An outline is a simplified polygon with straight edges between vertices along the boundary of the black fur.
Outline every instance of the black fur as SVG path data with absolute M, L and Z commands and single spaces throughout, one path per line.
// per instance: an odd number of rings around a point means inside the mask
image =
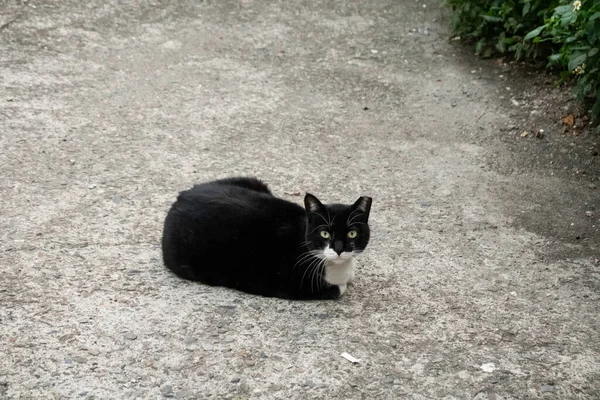
M 340 297 L 339 286 L 327 284 L 324 279 L 324 259 L 309 252 L 319 253 L 328 245 L 337 251 L 363 251 L 369 240 L 368 218 L 372 199 L 363 196 L 353 205 L 324 205 L 314 196 L 307 194 L 305 198 L 306 211 L 299 205 L 274 197 L 266 185 L 258 179 L 239 177 L 219 180 L 198 185 L 181 193 L 166 217 L 162 241 L 163 260 L 166 266 L 181 277 L 211 285 L 230 287 L 244 292 L 266 296 L 296 299 L 330 299 Z M 356 238 L 348 238 L 349 220 L 351 229 L 358 231 Z M 331 234 L 329 239 L 323 238 L 320 233 L 324 228 Z

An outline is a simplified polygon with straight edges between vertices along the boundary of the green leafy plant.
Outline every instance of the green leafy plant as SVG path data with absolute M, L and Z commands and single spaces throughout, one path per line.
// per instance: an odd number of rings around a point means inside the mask
M 512 54 L 517 60 L 543 61 L 547 68 L 561 71 L 557 85 L 574 80 L 578 99 L 582 102 L 590 105 L 592 116 L 598 124 L 597 132 L 600 132 L 600 1 L 596 0 L 567 1 L 561 0 L 445 0 L 453 10 L 451 22 L 454 34 L 464 40 L 474 41 L 477 53 L 485 58 L 497 54 Z

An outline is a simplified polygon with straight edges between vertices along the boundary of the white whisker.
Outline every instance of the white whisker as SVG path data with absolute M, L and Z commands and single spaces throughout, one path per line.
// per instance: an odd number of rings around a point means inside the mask
M 332 224 L 332 222 L 330 214 L 328 209 L 326 209 L 329 221 L 328 225 L 329 224 L 330 227 Z
M 346 222 L 346 225 L 350 225 L 350 220 L 355 212 L 359 211 L 361 210 L 356 209 L 354 210 L 350 213 Z
M 354 220 L 355 219 L 361 216 L 360 214 L 357 214 L 348 221 L 347 224 L 348 225 L 352 224 Z
M 327 225 L 329 225 L 328 221 L 320 214 L 315 212 L 311 212 L 308 214 L 314 214 L 322 218 Z
M 311 276 L 311 292 L 315 293 L 314 292 L 313 285 L 313 281 L 317 280 L 316 281 L 317 289 L 318 292 L 320 283 L 319 274 L 321 273 L 321 269 L 324 264 L 322 259 L 318 258 L 318 262 L 314 265 L 313 270 Z
M 317 263 L 321 260 L 319 258 L 315 258 L 311 263 L 307 269 L 305 270 L 300 283 L 302 286 L 302 284 L 304 280 L 305 275 L 306 277 L 307 272 L 309 272 L 316 263 Z M 310 274 L 309 275 L 310 277 Z M 312 291 L 312 288 L 311 289 Z
M 303 264 L 307 261 L 312 257 L 318 256 L 320 252 L 317 250 L 310 250 L 298 256 L 298 259 L 294 265 L 293 269 L 294 269 L 299 265 Z
M 318 226 L 309 233 L 310 234 L 311 234 L 318 229 L 322 227 L 326 227 L 329 228 L 329 226 L 324 224 L 322 224 Z

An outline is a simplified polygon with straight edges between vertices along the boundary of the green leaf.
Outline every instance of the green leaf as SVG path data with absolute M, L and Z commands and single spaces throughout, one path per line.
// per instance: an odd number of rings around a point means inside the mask
M 571 78 L 571 74 L 567 71 L 561 71 L 560 74 L 560 79 L 555 83 L 555 87 L 558 87 Z
M 561 55 L 562 54 L 554 54 L 550 56 L 549 59 L 553 61 L 558 61 L 560 59 Z
M 576 46 L 568 48 L 572 51 L 584 51 L 586 52 L 590 50 L 590 46 Z
M 600 18 L 600 11 L 597 12 L 593 14 L 593 15 L 589 17 L 589 20 L 592 21 L 597 19 Z
M 597 34 L 598 29 L 596 27 L 596 22 L 591 20 L 589 20 L 585 25 L 585 34 L 589 36 L 587 37 L 593 42 L 595 37 L 598 37 Z
M 575 53 L 569 58 L 568 69 L 569 71 L 573 71 L 577 66 L 579 66 L 585 62 L 587 58 L 587 54 L 585 53 Z
M 539 35 L 542 31 L 544 29 L 548 26 L 547 25 L 543 25 L 539 27 L 528 33 L 524 38 L 524 40 L 528 40 L 533 38 Z
M 561 27 L 565 27 L 569 25 L 570 24 L 575 22 L 577 18 L 577 14 L 571 11 L 567 13 L 566 13 L 562 16 L 561 23 Z
M 568 12 L 572 12 L 573 8 L 573 6 L 571 5 L 562 5 L 564 6 L 560 6 L 556 7 L 554 11 L 556 16 L 562 16 L 566 13 Z
M 531 4 L 532 3 L 528 2 L 526 3 L 525 3 L 522 14 L 523 17 L 527 15 L 529 12 L 531 8 Z
M 486 21 L 491 22 L 501 22 L 502 20 L 502 18 L 498 17 L 496 17 L 488 15 L 482 15 L 480 16 L 486 20 Z
M 595 55 L 599 52 L 599 49 L 598 48 L 594 48 L 589 51 L 587 56 L 589 57 L 593 57 Z
M 477 42 L 475 47 L 476 49 L 476 54 L 481 55 L 484 48 L 485 43 L 483 39 Z

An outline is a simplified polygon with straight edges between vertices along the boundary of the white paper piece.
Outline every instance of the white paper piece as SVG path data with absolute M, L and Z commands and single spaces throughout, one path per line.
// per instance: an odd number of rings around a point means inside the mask
M 360 360 L 345 352 L 340 355 L 343 357 L 354 364 L 359 363 L 360 361 Z
M 495 365 L 492 363 L 488 363 L 481 365 L 480 369 L 484 371 L 485 372 L 491 373 L 492 372 L 496 369 Z

